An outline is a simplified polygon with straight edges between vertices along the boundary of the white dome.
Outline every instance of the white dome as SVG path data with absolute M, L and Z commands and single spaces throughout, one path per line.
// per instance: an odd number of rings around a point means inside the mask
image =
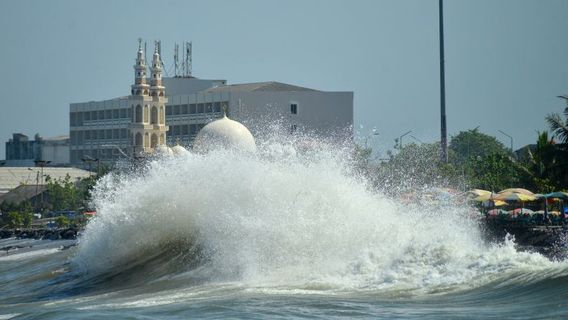
M 178 156 L 187 153 L 187 151 L 183 146 L 177 145 L 171 148 L 171 149 L 174 155 Z
M 256 146 L 254 138 L 250 132 L 245 126 L 238 122 L 230 119 L 225 116 L 223 118 L 212 122 L 203 127 L 199 132 L 194 141 L 193 148 L 198 152 L 205 153 L 214 149 L 219 148 L 233 149 L 246 152 L 256 152 Z

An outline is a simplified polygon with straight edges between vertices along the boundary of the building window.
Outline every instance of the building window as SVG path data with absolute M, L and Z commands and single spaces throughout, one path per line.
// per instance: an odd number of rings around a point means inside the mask
M 120 109 L 120 118 L 127 118 L 127 110 L 125 109 Z
M 180 105 L 174 105 L 173 108 L 174 106 L 174 110 L 173 114 L 175 115 L 179 115 L 180 113 Z
M 112 119 L 112 110 L 108 109 L 110 110 L 105 110 L 105 118 L 108 119 Z
M 151 110 L 151 124 L 158 124 L 158 110 L 156 106 L 153 106 Z
M 184 135 L 188 135 L 188 125 L 182 125 L 182 130 L 181 134 Z
M 85 112 L 83 117 L 85 118 L 82 120 L 86 121 L 90 121 L 91 119 L 91 112 Z
M 82 143 L 83 145 L 83 131 L 77 131 L 77 144 L 81 145 Z
M 219 113 L 217 112 L 221 112 L 221 104 L 220 102 L 216 102 L 214 103 L 213 112 Z
M 182 108 L 181 113 L 184 114 L 188 114 L 188 107 L 190 107 L 186 104 L 185 104 L 181 106 L 183 107 Z
M 119 117 L 119 109 L 114 109 L 113 112 L 113 117 L 114 119 L 118 119 Z
M 98 118 L 99 120 L 103 120 L 105 119 L 105 115 L 104 110 L 99 110 L 98 113 Z
M 189 113 L 191 114 L 195 114 L 196 112 L 196 104 L 190 104 L 189 109 Z
M 212 103 L 207 103 L 206 105 L 206 109 L 205 109 L 207 113 L 212 113 L 213 111 L 213 107 Z
M 298 108 L 297 109 L 297 104 L 291 104 L 290 106 L 291 114 L 297 114 Z
M 198 113 L 204 113 L 204 105 L 205 104 L 201 103 L 199 105 L 198 103 L 197 112 Z
M 136 106 L 135 115 L 135 122 L 139 123 L 142 122 L 142 107 L 139 105 Z
M 141 146 L 143 145 L 143 141 L 141 133 L 138 132 L 135 137 L 135 145 L 137 146 Z
M 82 126 L 83 124 L 83 113 L 81 112 L 77 112 L 77 117 L 76 122 L 77 120 L 77 126 Z
M 167 105 L 166 108 L 166 115 L 172 115 L 172 107 L 171 105 Z
M 148 123 L 149 119 L 149 109 L 148 105 L 145 105 L 144 108 L 144 123 Z M 147 141 L 145 141 L 146 144 Z M 145 139 L 146 140 L 146 136 Z M 146 147 L 148 147 L 147 145 Z
M 98 115 L 97 111 L 92 111 L 91 114 L 91 119 L 94 120 L 98 120 Z
M 151 139 L 151 147 L 154 148 L 155 148 L 158 143 L 158 136 L 156 134 L 152 134 Z
M 72 112 L 70 114 L 70 126 L 75 126 L 76 124 L 76 113 Z

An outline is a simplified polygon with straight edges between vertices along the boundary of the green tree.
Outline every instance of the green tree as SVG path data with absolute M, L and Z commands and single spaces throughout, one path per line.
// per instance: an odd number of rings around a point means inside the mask
M 66 175 L 66 177 L 62 180 L 52 179 L 49 175 L 46 179 L 47 183 L 47 190 L 49 197 L 51 208 L 54 210 L 64 210 L 62 209 L 77 210 L 79 201 L 76 185 L 71 181 L 70 175 Z
M 401 147 L 397 145 L 398 153 L 388 152 L 389 160 L 380 164 L 377 169 L 374 179 L 375 186 L 387 193 L 398 193 L 403 192 L 408 189 L 420 189 L 424 187 L 431 186 L 446 187 L 463 185 L 463 178 L 453 165 L 440 163 L 439 158 L 440 147 L 439 143 L 418 144 L 413 143 L 409 143 Z
M 450 153 L 449 158 L 452 163 L 459 165 L 465 164 L 470 158 L 485 157 L 494 154 L 499 154 L 504 155 L 509 154 L 509 152 L 502 143 L 492 136 L 479 132 L 477 128 L 459 132 L 456 136 L 452 136 L 449 146 Z
M 466 165 L 471 169 L 466 172 L 469 187 L 473 188 L 477 188 L 494 191 L 496 192 L 507 188 L 519 186 L 519 168 L 509 156 L 499 153 L 495 153 L 481 157 L 473 157 L 469 159 Z
M 554 171 L 552 179 L 558 189 L 568 189 L 568 170 L 565 169 L 568 168 L 568 106 L 564 110 L 564 120 L 558 113 L 551 114 L 546 117 L 546 120 L 553 135 L 552 140 L 557 139 L 560 144 L 556 144 L 554 148 L 554 153 L 557 160 L 556 170 L 552 170 Z
M 568 105 L 564 110 L 564 114 L 565 120 L 563 120 L 561 116 L 557 113 L 550 114 L 545 118 L 554 136 L 558 138 L 562 143 L 568 143 Z
M 7 226 L 10 228 L 15 228 L 19 227 L 23 225 L 23 218 L 20 212 L 16 211 L 12 211 L 8 213 Z
M 560 184 L 559 179 L 562 173 L 558 170 L 565 171 L 558 166 L 561 162 L 558 158 L 559 154 L 558 149 L 553 140 L 548 138 L 548 132 L 539 132 L 536 146 L 532 150 L 528 147 L 526 157 L 521 159 L 520 166 L 523 172 L 520 176 L 521 183 L 526 188 L 540 192 L 550 192 L 555 190 Z
M 55 220 L 56 223 L 59 228 L 65 228 L 69 226 L 70 224 L 70 220 L 66 217 L 62 215 L 59 215 Z
M 32 213 L 28 211 L 21 214 L 22 218 L 22 225 L 27 228 L 30 227 L 33 221 L 33 215 Z

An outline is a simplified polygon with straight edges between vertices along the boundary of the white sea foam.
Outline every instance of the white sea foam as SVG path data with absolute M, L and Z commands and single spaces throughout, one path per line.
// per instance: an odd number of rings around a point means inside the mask
M 54 253 L 58 252 L 61 250 L 58 248 L 52 248 L 48 249 L 45 249 L 29 251 L 21 251 L 15 250 L 15 252 L 9 252 L 8 254 L 0 256 L 0 261 L 9 261 L 22 260 L 34 258 L 53 254 Z
M 475 221 L 469 219 L 465 209 L 456 207 L 426 208 L 409 207 L 370 191 L 352 170 L 342 151 L 325 144 L 313 143 L 299 151 L 289 143 L 265 143 L 256 156 L 219 151 L 205 155 L 187 154 L 176 157 L 166 157 L 150 162 L 145 172 L 108 176 L 99 183 L 95 197 L 97 216 L 87 227 L 79 242 L 79 249 L 74 261 L 87 271 L 102 272 L 118 268 L 126 262 L 152 255 L 169 243 L 176 243 L 181 253 L 194 243 L 200 247 L 200 256 L 212 281 L 237 281 L 259 288 L 273 287 L 277 290 L 363 290 L 413 294 L 437 292 L 480 286 L 509 272 L 549 269 L 556 264 L 537 254 L 518 253 L 511 242 L 499 246 L 485 244 Z

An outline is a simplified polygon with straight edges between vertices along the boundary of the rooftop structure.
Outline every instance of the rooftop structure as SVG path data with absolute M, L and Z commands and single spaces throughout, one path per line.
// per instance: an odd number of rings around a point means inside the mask
M 39 168 L 41 167 L 0 167 L 0 195 L 8 192 L 22 185 L 45 185 L 47 176 L 55 180 L 64 179 L 68 174 L 72 181 L 82 178 L 90 177 L 90 172 L 75 168 L 47 167 Z
M 69 136 L 63 135 L 51 138 L 43 138 L 38 134 L 34 135 L 34 140 L 30 140 L 27 135 L 19 133 L 14 133 L 13 138 L 6 142 L 6 166 L 34 166 L 34 161 L 38 160 L 49 161 L 54 166 L 61 166 L 69 164 Z
M 263 132 L 271 122 L 278 121 L 283 122 L 286 135 L 302 130 L 328 135 L 349 132 L 353 124 L 353 92 L 327 92 L 274 81 L 227 85 L 226 80 L 214 80 L 198 79 L 185 71 L 183 76 L 161 78 L 161 74 L 155 67 L 161 67 L 158 44 L 153 57 L 150 79 L 146 78 L 147 69 L 144 58 L 145 54 L 140 44 L 134 66 L 135 74 L 130 96 L 114 98 L 109 100 L 74 103 L 70 104 L 70 158 L 72 164 L 79 165 L 87 157 L 109 163 L 125 157 L 134 157 L 138 153 L 152 152 L 157 146 L 181 144 L 190 147 L 200 129 L 210 122 L 223 117 L 222 109 L 226 107 L 227 113 L 231 118 L 244 124 L 256 135 Z M 140 112 L 136 113 L 139 104 Z

